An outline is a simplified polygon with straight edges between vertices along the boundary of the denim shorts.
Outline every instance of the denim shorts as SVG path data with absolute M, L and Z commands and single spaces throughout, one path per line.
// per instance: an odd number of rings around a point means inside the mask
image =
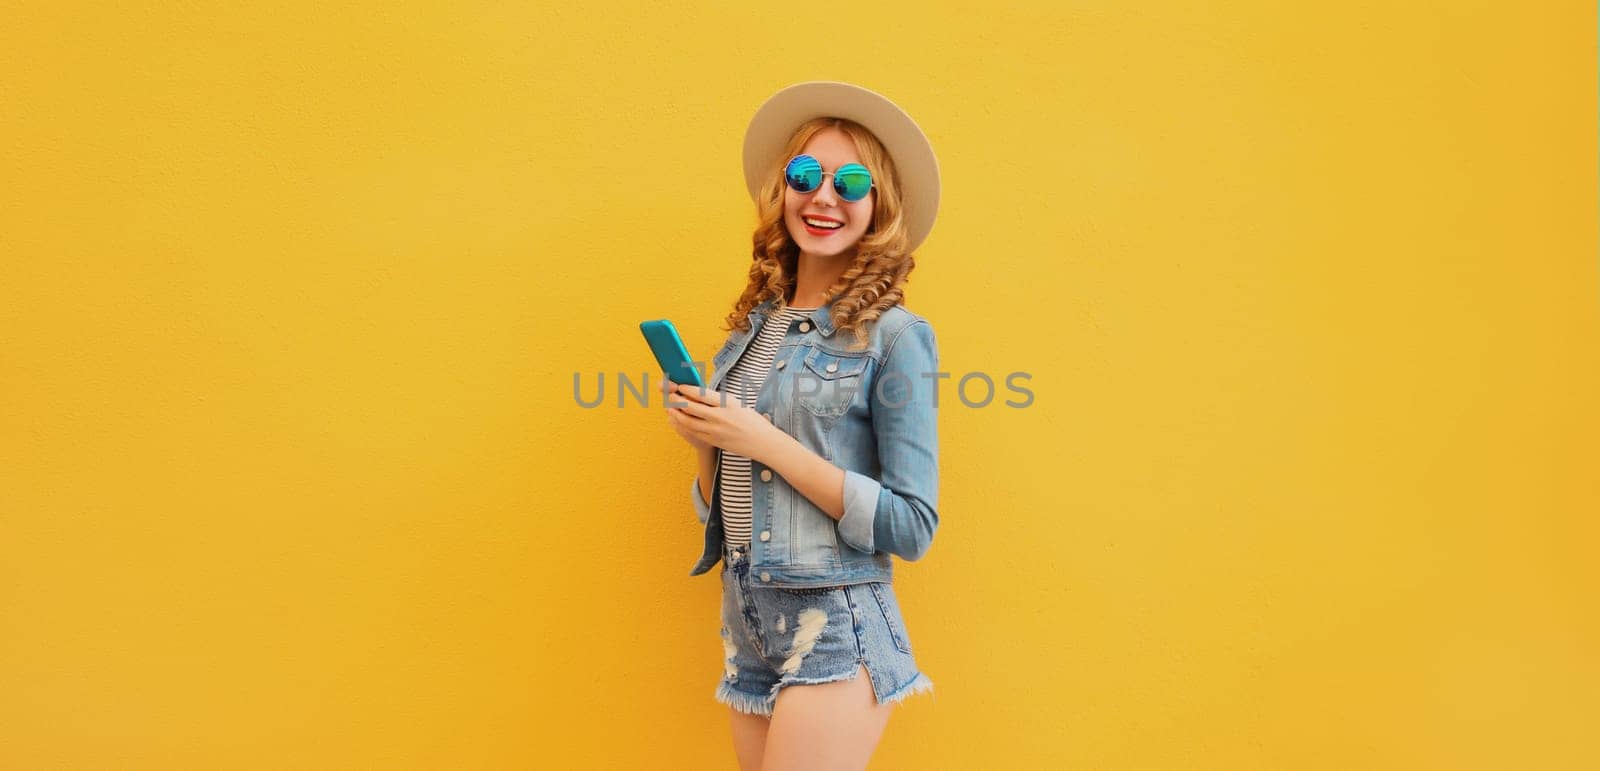
M 751 580 L 748 546 L 733 547 L 723 544 L 721 627 L 725 669 L 714 698 L 741 712 L 771 716 L 778 692 L 788 684 L 813 684 L 853 679 L 864 664 L 878 704 L 888 704 L 933 687 L 932 681 L 917 669 L 906 628 L 891 582 L 875 582 L 829 587 L 786 589 Z

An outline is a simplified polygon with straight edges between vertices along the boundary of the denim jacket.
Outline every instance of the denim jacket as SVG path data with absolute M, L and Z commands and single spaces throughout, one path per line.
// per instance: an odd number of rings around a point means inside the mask
M 845 471 L 842 518 L 836 521 L 764 464 L 751 460 L 752 512 L 751 577 L 771 586 L 798 588 L 892 580 L 891 555 L 914 561 L 926 554 L 938 524 L 937 347 L 931 323 L 900 305 L 889 308 L 869 327 L 869 344 L 863 351 L 848 350 L 855 336 L 834 329 L 830 303 L 790 323 L 753 407 L 799 443 Z M 703 498 L 696 476 L 690 498 L 705 534 L 703 553 L 689 575 L 707 573 L 721 559 L 724 536 L 720 500 L 721 449 L 716 447 L 711 504 Z M 769 299 L 750 311 L 751 329 L 733 332 L 713 358 L 709 389 L 720 390 L 726 375 L 770 317 L 776 302 Z

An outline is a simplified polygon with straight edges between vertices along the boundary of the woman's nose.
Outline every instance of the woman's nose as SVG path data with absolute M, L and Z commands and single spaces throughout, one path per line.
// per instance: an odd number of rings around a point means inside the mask
M 833 205 L 839 205 L 834 191 L 831 176 L 825 176 L 818 188 L 813 194 L 815 202 Z

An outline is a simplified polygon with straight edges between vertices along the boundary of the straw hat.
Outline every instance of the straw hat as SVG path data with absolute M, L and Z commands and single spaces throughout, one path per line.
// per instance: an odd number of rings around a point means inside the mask
M 758 198 L 760 185 L 787 159 L 777 157 L 800 124 L 822 116 L 846 118 L 865 127 L 885 146 L 898 172 L 909 237 L 909 251 L 913 251 L 927 238 L 936 218 L 940 194 L 939 166 L 927 136 L 905 111 L 883 96 L 856 85 L 834 81 L 809 81 L 787 86 L 768 98 L 755 113 L 746 131 L 743 149 L 743 165 L 748 189 L 753 201 Z

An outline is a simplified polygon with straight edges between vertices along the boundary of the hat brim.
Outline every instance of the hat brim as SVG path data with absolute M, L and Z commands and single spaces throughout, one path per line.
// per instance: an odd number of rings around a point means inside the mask
M 898 173 L 911 252 L 927 238 L 936 219 L 940 195 L 940 180 L 937 160 L 927 136 L 905 111 L 883 96 L 856 85 L 834 81 L 810 81 L 787 86 L 768 98 L 752 117 L 744 138 L 743 161 L 748 191 L 753 201 L 758 198 L 761 185 L 784 159 L 777 158 L 799 124 L 818 117 L 840 117 L 859 123 L 874 134 L 890 154 Z

